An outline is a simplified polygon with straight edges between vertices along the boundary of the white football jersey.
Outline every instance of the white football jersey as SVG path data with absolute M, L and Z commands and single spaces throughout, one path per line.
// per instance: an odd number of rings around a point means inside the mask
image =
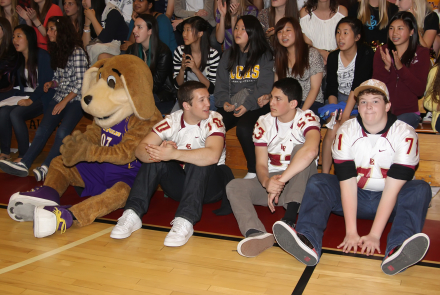
M 171 141 L 175 142 L 179 150 L 187 150 L 204 148 L 206 140 L 209 136 L 222 136 L 224 139 L 226 131 L 220 114 L 211 110 L 208 119 L 202 121 L 196 125 L 188 125 L 184 122 L 183 115 L 183 110 L 179 110 L 167 116 L 153 127 L 153 131 L 163 140 Z M 226 148 L 226 144 L 224 144 L 223 150 L 220 158 L 218 164 L 219 165 L 225 164 Z
M 335 163 L 342 163 L 346 161 L 354 161 L 357 171 L 357 183 L 359 188 L 372 191 L 383 191 L 385 186 L 385 181 L 388 171 L 392 164 L 397 164 L 414 169 L 419 161 L 418 142 L 418 138 L 417 134 L 413 128 L 407 124 L 398 120 L 394 122 L 389 129 L 382 134 L 378 135 L 367 134 L 363 129 L 356 118 L 353 118 L 344 123 L 338 130 L 336 137 L 332 146 L 332 152 Z
M 279 127 L 280 123 L 276 117 L 274 117 L 269 113 L 260 117 L 254 127 L 253 139 L 255 146 L 267 146 L 268 150 L 268 166 L 269 172 L 285 171 L 290 163 L 292 150 L 296 145 L 305 143 L 305 136 L 307 132 L 313 129 L 320 130 L 319 118 L 310 110 L 304 111 L 298 108 L 297 107 L 295 118 L 288 124 L 290 124 L 289 128 L 284 132 L 280 132 Z

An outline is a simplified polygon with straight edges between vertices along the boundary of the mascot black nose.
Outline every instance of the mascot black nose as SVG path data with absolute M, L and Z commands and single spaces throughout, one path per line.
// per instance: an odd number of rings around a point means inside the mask
M 92 100 L 92 96 L 90 95 L 88 95 L 84 97 L 84 101 L 88 106 Z

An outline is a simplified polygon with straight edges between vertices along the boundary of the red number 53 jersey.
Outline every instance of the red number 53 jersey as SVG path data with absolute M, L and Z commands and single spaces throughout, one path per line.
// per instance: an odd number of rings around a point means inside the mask
M 417 134 L 412 127 L 401 121 L 397 120 L 383 134 L 367 134 L 360 124 L 356 117 L 344 123 L 339 129 L 332 147 L 332 152 L 335 163 L 340 164 L 346 161 L 354 161 L 357 172 L 357 179 L 358 187 L 366 190 L 375 191 L 383 191 L 388 171 L 392 164 L 397 164 L 414 169 L 419 161 L 418 139 Z
M 292 150 L 296 145 L 305 143 L 305 136 L 308 131 L 313 129 L 320 130 L 319 118 L 310 110 L 304 111 L 298 108 L 297 107 L 295 117 L 290 123 L 282 123 L 275 117 L 274 117 L 269 113 L 260 117 L 257 122 L 254 128 L 253 139 L 255 146 L 267 146 L 268 150 L 269 161 L 268 166 L 269 172 L 284 171 L 290 163 Z M 282 128 L 283 124 L 288 124 L 287 128 Z

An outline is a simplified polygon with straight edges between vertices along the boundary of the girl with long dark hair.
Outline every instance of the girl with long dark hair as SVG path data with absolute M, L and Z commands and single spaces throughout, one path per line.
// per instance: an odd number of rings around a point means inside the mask
M 53 71 L 50 66 L 50 57 L 47 51 L 38 48 L 36 34 L 33 28 L 25 24 L 17 26 L 14 31 L 13 38 L 13 43 L 18 53 L 18 65 L 17 76 L 18 86 L 7 93 L 9 97 L 14 96 L 28 96 L 28 98 L 22 99 L 14 106 L 6 106 L 0 107 L 0 126 L 2 126 L 0 134 L 1 151 L 0 158 L 2 160 L 9 159 L 12 134 L 12 127 L 17 140 L 19 153 L 18 158 L 14 161 L 19 162 L 29 148 L 29 140 L 28 129 L 25 121 L 41 115 L 48 105 L 54 94 L 54 89 L 47 93 L 44 92 L 44 83 L 51 81 L 53 77 Z
M 391 20 L 389 28 L 389 33 L 387 45 L 382 46 L 376 52 L 374 57 L 373 72 L 373 78 L 384 82 L 387 86 L 389 93 L 391 105 L 391 112 L 400 120 L 405 122 L 415 128 L 417 127 L 420 121 L 420 115 L 418 105 L 418 97 L 423 96 L 426 86 L 427 78 L 430 67 L 429 49 L 419 45 L 419 39 L 417 21 L 411 12 L 398 12 Z
M 274 44 L 275 60 L 275 81 L 283 78 L 290 77 L 295 78 L 300 84 L 302 88 L 302 104 L 298 106 L 303 110 L 312 110 L 316 115 L 318 112 L 318 108 L 324 105 L 324 97 L 321 88 L 321 84 L 325 68 L 322 57 L 316 49 L 307 45 L 304 41 L 300 25 L 297 19 L 288 17 L 282 19 L 275 25 L 275 40 Z
M 177 45 L 170 19 L 166 15 L 153 10 L 153 4 L 157 4 L 157 1 L 153 0 L 133 0 L 133 11 L 132 18 L 129 24 L 129 34 L 125 43 L 121 45 L 121 51 L 125 51 L 131 45 L 135 42 L 134 37 L 132 33 L 134 27 L 134 23 L 137 16 L 141 14 L 147 14 L 151 15 L 155 17 L 158 24 L 159 39 L 166 44 L 172 53 L 176 49 Z
M 224 51 L 230 48 L 233 42 L 233 37 L 232 28 L 234 28 L 238 17 L 245 15 L 249 15 L 258 16 L 258 9 L 247 0 L 217 0 L 216 21 L 217 22 L 216 29 L 216 36 L 217 42 L 221 44 L 224 43 Z
M 183 35 L 184 45 L 178 46 L 174 52 L 174 57 L 173 61 L 174 69 L 174 73 L 173 77 L 176 88 L 179 88 L 184 82 L 194 80 L 202 82 L 207 87 L 210 94 L 214 94 L 216 79 L 217 67 L 220 59 L 219 52 L 210 46 L 209 39 L 209 33 L 210 27 L 209 23 L 199 16 L 195 16 L 184 21 L 181 25 L 183 25 Z
M 159 39 L 158 26 L 156 19 L 153 15 L 143 14 L 139 14 L 134 23 L 133 33 L 135 41 L 135 43 L 129 46 L 126 53 L 137 56 L 143 60 L 149 67 L 153 76 L 153 92 L 155 99 L 156 105 L 161 112 L 165 113 L 169 112 L 173 105 L 169 103 L 163 103 L 171 96 L 171 100 L 175 98 L 173 93 L 171 91 L 174 87 L 172 83 L 172 75 L 173 71 L 172 64 L 172 55 L 170 49 Z
M 331 146 L 335 138 L 337 130 L 345 121 L 349 119 L 355 104 L 354 90 L 363 82 L 371 79 L 373 71 L 373 63 L 374 53 L 372 47 L 363 44 L 363 25 L 360 19 L 352 17 L 345 17 L 339 21 L 335 33 L 336 39 L 339 49 L 329 54 L 327 66 L 327 74 L 326 78 L 327 82 L 326 92 L 325 96 L 329 103 L 321 112 L 327 112 L 331 113 L 338 109 L 343 108 L 342 118 L 332 128 L 328 128 L 322 144 L 322 173 L 329 173 L 332 165 L 332 159 Z
M 1 31 L 0 40 L 0 101 L 6 98 L 4 92 L 11 90 L 14 85 L 14 78 L 13 72 L 17 62 L 17 54 L 12 42 L 12 31 L 10 22 L 4 17 L 0 17 L 0 33 Z
M 46 28 L 47 24 L 49 18 L 53 16 L 63 16 L 62 12 L 59 6 L 52 4 L 52 0 L 30 0 L 31 8 L 24 8 L 20 6 L 17 6 L 17 12 L 26 22 L 30 26 L 34 26 L 37 36 L 38 47 L 39 47 L 47 51 L 48 47 L 48 41 Z
M 273 68 L 274 64 L 272 51 L 266 39 L 265 34 L 259 21 L 254 16 L 246 15 L 238 18 L 234 31 L 234 42 L 232 47 L 223 53 L 217 72 L 217 82 L 214 94 L 217 110 L 223 117 L 223 121 L 227 131 L 237 125 L 237 136 L 243 149 L 247 161 L 248 173 L 247 178 L 252 178 L 256 176 L 256 169 L 255 150 L 252 135 L 255 124 L 260 116 L 269 112 L 271 107 L 267 104 L 260 108 L 258 104 L 258 98 L 265 94 L 270 93 L 274 79 Z
M 284 17 L 292 17 L 298 20 L 298 8 L 296 0 L 271 0 L 271 6 L 261 11 L 258 16 L 258 20 L 260 21 L 267 38 L 269 39 L 269 43 L 272 48 L 275 37 L 274 32 L 275 26 L 280 19 Z
M 82 4 L 81 0 L 64 0 L 63 2 L 64 16 L 65 16 L 69 17 L 78 33 L 79 38 L 81 38 L 83 33 L 84 25 L 84 13 Z
M 51 88 L 54 88 L 55 94 L 48 104 L 42 120 L 37 130 L 32 144 L 19 163 L 15 163 L 6 161 L 0 161 L 0 168 L 7 173 L 25 178 L 29 173 L 28 171 L 36 157 L 40 154 L 52 132 L 57 128 L 54 142 L 48 155 L 41 166 L 33 170 L 35 176 L 38 182 L 44 180 L 46 175 L 51 161 L 54 157 L 58 156 L 60 147 L 64 138 L 71 133 L 84 114 L 83 113 L 80 102 L 83 76 L 88 67 L 88 61 L 87 56 L 79 39 L 71 37 L 76 31 L 70 19 L 66 17 L 55 16 L 48 19 L 47 31 L 50 42 L 49 47 L 51 54 L 51 68 L 55 71 L 52 81 L 44 83 L 44 92 L 49 92 Z
M 335 50 L 337 46 L 335 39 L 333 36 L 335 30 L 338 22 L 344 17 L 348 15 L 348 10 L 343 6 L 338 4 L 337 0 L 308 0 L 300 11 L 300 22 L 304 37 L 306 43 L 318 49 L 323 58 L 325 63 L 327 63 L 327 59 L 330 51 Z

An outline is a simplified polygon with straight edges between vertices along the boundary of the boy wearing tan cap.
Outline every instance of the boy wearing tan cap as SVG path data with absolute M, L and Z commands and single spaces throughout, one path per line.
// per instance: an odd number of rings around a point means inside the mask
M 421 233 L 431 197 L 431 188 L 425 181 L 413 180 L 415 169 L 419 161 L 418 138 L 414 129 L 388 112 L 391 106 L 387 87 L 380 81 L 371 79 L 361 84 L 354 92 L 358 103 L 359 115 L 343 124 L 338 131 L 332 147 L 336 175 L 316 174 L 309 179 L 300 210 L 296 230 L 280 222 L 275 223 L 273 227 L 274 236 L 281 247 L 306 265 L 316 265 L 321 254 L 322 238 L 330 213 L 345 216 L 346 236 L 339 246 L 346 254 L 352 250 L 356 253 L 358 246 L 361 250 L 361 254 L 373 255 L 376 250 L 380 253 L 380 238 L 387 222 L 392 221 L 392 226 L 387 238 L 387 245 L 384 259 L 381 266 L 384 273 L 391 275 L 398 273 L 421 260 L 429 249 L 429 237 L 425 234 Z M 360 237 L 356 227 L 357 218 L 375 220 L 368 235 Z

